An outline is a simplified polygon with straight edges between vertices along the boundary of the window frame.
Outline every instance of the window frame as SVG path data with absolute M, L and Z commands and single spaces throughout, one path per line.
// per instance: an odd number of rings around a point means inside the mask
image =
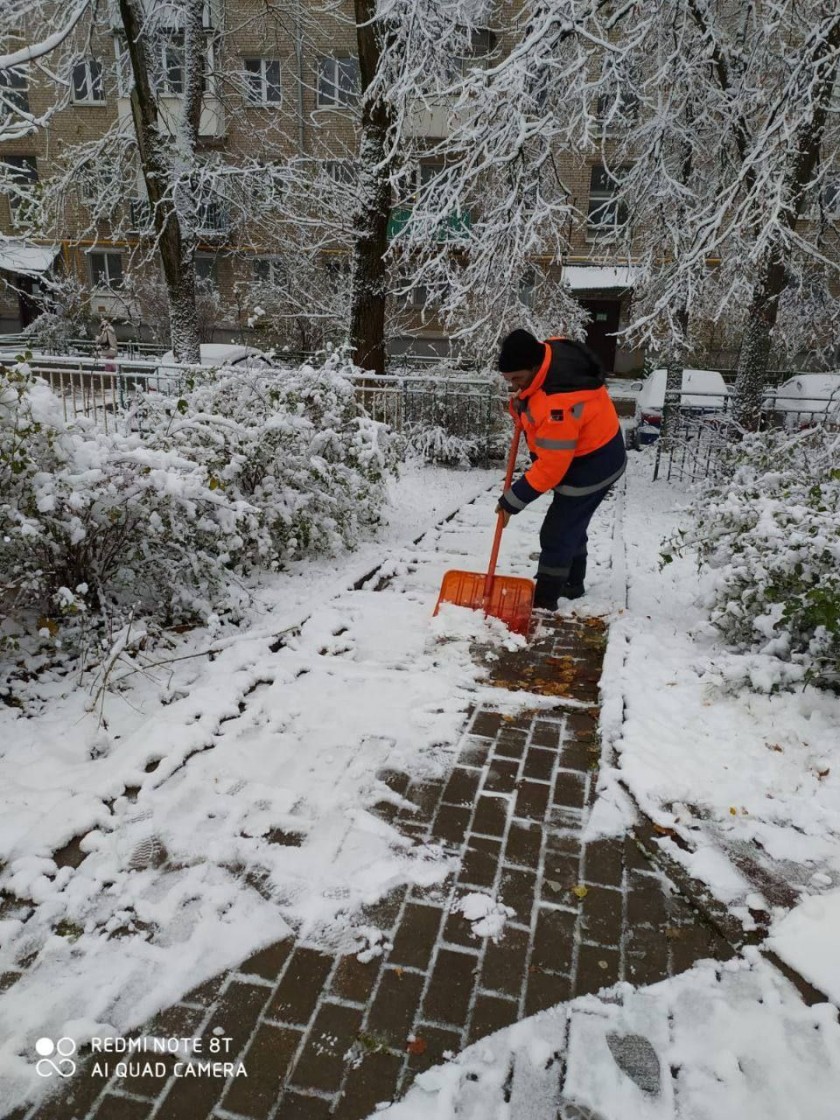
M 106 102 L 103 77 L 103 67 L 101 61 L 96 58 L 90 57 L 88 58 L 80 59 L 73 64 L 71 75 L 71 98 L 72 104 L 82 106 L 104 106 Z M 80 68 L 84 68 L 85 81 L 88 92 L 86 97 L 77 97 L 77 73 Z M 98 68 L 98 75 L 95 74 L 93 67 Z M 99 96 L 95 96 L 97 85 Z
M 284 261 L 280 256 L 264 256 L 252 258 L 252 281 L 256 284 L 265 284 L 272 288 L 276 288 L 288 280 L 288 272 Z M 266 275 L 260 275 L 264 268 Z
M 490 61 L 499 44 L 496 34 L 488 27 L 476 27 L 470 31 L 470 45 L 466 54 L 450 54 L 447 58 L 444 77 L 451 83 L 464 80 L 468 70 L 474 68 L 487 69 Z
M 156 46 L 157 60 L 160 65 L 160 87 L 157 91 L 158 95 L 173 97 L 183 97 L 186 80 L 186 63 L 183 31 L 173 30 L 162 37 L 161 42 Z M 172 76 L 175 71 L 179 75 L 176 82 Z
M 278 106 L 282 104 L 282 92 L 280 60 L 276 58 L 246 57 L 243 60 L 243 72 L 245 76 L 245 100 L 247 105 L 251 107 L 270 106 Z M 271 66 L 276 67 L 276 81 L 269 81 L 268 70 Z M 274 90 L 277 96 L 269 97 L 269 90 Z
M 595 119 L 598 131 L 601 136 L 612 136 L 623 127 L 632 127 L 639 119 L 641 108 L 641 101 L 639 95 L 632 91 L 628 92 L 619 89 L 611 92 L 604 91 L 597 96 L 595 107 Z M 613 109 L 611 116 L 607 117 L 610 109 Z
M 8 177 L 22 184 L 37 184 L 40 180 L 37 157 L 29 155 L 11 155 L 0 154 L 0 164 L 19 173 Z M 4 190 L 0 189 L 8 202 L 11 226 L 16 229 L 24 228 L 27 224 L 26 215 L 23 211 L 28 205 L 30 200 L 18 197 L 13 191 Z
M 611 172 L 604 163 L 591 165 L 590 182 L 587 204 L 586 223 L 586 241 L 614 240 L 627 225 L 629 218 L 626 201 L 615 199 L 619 188 L 618 177 L 623 170 L 628 169 L 627 165 L 622 165 Z M 608 191 L 607 186 L 595 188 L 596 173 L 601 173 L 605 181 L 612 180 L 613 188 Z M 605 215 L 611 211 L 613 215 L 611 222 L 592 218 L 599 210 Z
M 217 291 L 219 286 L 218 267 L 218 257 L 217 253 L 196 252 L 194 259 L 195 275 L 196 283 Z M 200 270 L 198 265 L 202 266 Z
M 27 66 L 23 64 L 0 72 L 0 86 L 5 92 L 3 96 L 4 100 L 0 105 L 0 120 L 15 111 L 28 116 L 31 112 L 29 98 L 29 78 Z
M 125 277 L 123 266 L 123 253 L 117 250 L 97 249 L 87 251 L 88 265 L 91 289 L 96 292 L 107 293 L 117 293 L 121 291 Z M 106 283 L 102 284 L 98 281 L 97 274 L 98 270 L 94 263 L 94 258 L 102 258 L 103 269 L 100 274 L 106 275 Z M 112 277 L 109 261 L 117 260 L 119 264 L 117 271 L 118 277 Z
M 317 108 L 336 108 L 341 109 L 352 108 L 357 104 L 360 94 L 360 74 L 358 57 L 354 55 L 342 55 L 340 56 L 318 56 L 317 63 L 316 101 Z M 346 84 L 347 72 L 347 64 L 350 64 L 350 84 Z M 332 87 L 332 94 L 324 92 L 327 87 Z M 332 71 L 331 75 L 325 72 L 330 66 Z M 342 85 L 342 78 L 346 80 Z

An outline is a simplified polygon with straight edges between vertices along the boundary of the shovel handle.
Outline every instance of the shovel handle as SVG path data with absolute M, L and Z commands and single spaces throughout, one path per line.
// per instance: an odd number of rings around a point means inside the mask
M 501 511 L 497 516 L 497 521 L 487 574 L 485 581 L 483 595 L 483 608 L 486 612 L 490 601 L 502 534 L 504 527 L 504 516 Z M 508 458 L 504 487 L 505 492 L 511 484 L 520 442 L 521 424 L 516 420 L 513 438 Z

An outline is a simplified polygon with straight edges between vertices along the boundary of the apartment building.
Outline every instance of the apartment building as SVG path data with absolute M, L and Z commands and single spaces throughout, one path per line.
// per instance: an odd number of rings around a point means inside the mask
M 207 341 L 261 337 L 272 330 L 272 313 L 254 314 L 262 292 L 292 289 L 314 246 L 322 275 L 320 320 L 340 316 L 349 268 L 348 249 L 358 143 L 358 61 L 352 2 L 324 6 L 316 0 L 293 0 L 276 15 L 254 0 L 208 0 L 205 6 L 206 72 L 199 128 L 201 160 L 225 169 L 223 189 L 211 192 L 198 204 L 201 222 L 197 260 L 203 333 Z M 150 250 L 151 224 L 142 178 L 130 155 L 131 122 L 124 37 L 115 4 L 100 6 L 99 21 L 90 35 L 80 36 L 63 105 L 42 128 L 0 141 L 0 321 L 0 331 L 15 331 L 28 324 L 44 307 L 44 277 L 59 274 L 76 283 L 65 287 L 81 316 L 113 318 L 122 336 L 160 337 L 165 308 L 157 268 Z M 534 257 L 534 264 L 560 278 L 589 315 L 588 341 L 609 371 L 624 372 L 640 367 L 642 354 L 622 348 L 614 335 L 627 321 L 634 281 L 633 260 L 615 258 L 615 232 L 624 219 L 612 179 L 598 157 L 559 153 L 560 174 L 580 219 L 567 229 L 569 250 L 561 260 Z M 447 354 L 448 341 L 420 287 L 395 306 L 390 332 L 391 353 Z M 296 254 L 293 221 L 260 220 L 259 193 L 285 190 L 282 169 L 292 161 L 314 174 L 311 198 L 294 200 L 307 241 Z M 182 33 L 175 27 L 154 43 L 161 77 L 158 89 L 161 117 L 176 116 L 185 81 Z M 56 99 L 56 89 L 24 66 L 0 74 L 0 96 L 42 116 Z M 434 164 L 423 160 L 423 146 L 445 135 L 447 108 L 431 103 L 413 115 L 406 129 L 418 153 L 418 176 L 434 175 Z M 36 187 L 63 176 L 64 188 L 48 226 L 38 224 Z M 471 65 L 510 48 L 490 27 L 475 36 Z M 397 199 L 390 220 L 396 230 L 411 208 Z M 287 331 L 287 341 L 307 348 L 306 327 Z M 522 301 L 532 300 L 527 270 L 522 281 Z M 20 28 L 21 40 L 38 36 L 38 27 Z M 300 180 L 289 179 L 288 190 L 300 190 Z M 301 308 L 297 320 L 307 323 L 307 308 Z M 454 71 L 466 60 L 452 58 Z M 295 309 L 282 313 L 293 323 Z

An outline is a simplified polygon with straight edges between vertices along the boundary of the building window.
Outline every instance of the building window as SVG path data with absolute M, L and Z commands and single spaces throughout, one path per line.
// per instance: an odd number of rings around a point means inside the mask
M 330 58 L 322 58 L 318 60 L 317 103 L 319 107 L 344 106 L 351 106 L 359 95 L 359 70 L 357 58 L 350 56 Z
M 423 310 L 429 301 L 429 288 L 425 285 L 415 285 L 406 293 L 405 302 L 406 308 L 416 310 Z
M 122 254 L 118 252 L 102 251 L 90 251 L 88 255 L 91 283 L 92 288 L 99 290 L 120 290 L 123 281 Z
M 619 191 L 621 174 L 627 168 L 619 167 L 612 172 L 602 165 L 596 165 L 591 170 L 590 191 L 587 218 L 587 236 L 591 238 L 614 237 L 627 222 L 627 205 L 616 197 Z
M 153 217 L 151 204 L 147 199 L 141 198 L 129 199 L 129 231 L 136 233 L 149 233 L 153 226 Z
M 28 78 L 25 68 L 19 67 L 12 69 L 0 70 L 0 119 L 7 117 L 14 113 L 28 114 L 30 110 L 28 95 Z
M 216 237 L 227 233 L 230 227 L 228 204 L 226 199 L 212 191 L 209 186 L 201 186 L 197 188 L 195 200 L 196 224 L 196 233 L 204 238 Z
M 349 284 L 351 271 L 349 258 L 342 256 L 331 256 L 326 258 L 323 265 L 329 289 L 334 293 L 339 294 L 344 292 Z
M 161 80 L 158 92 L 165 95 L 181 96 L 184 91 L 184 75 L 185 57 L 183 37 L 183 32 L 172 32 L 161 42 L 159 55 L 161 70 Z
M 119 36 L 114 36 L 114 47 L 116 62 L 116 80 L 118 97 L 129 97 L 134 84 L 133 73 L 127 46 L 123 38 Z
M 614 133 L 633 124 L 638 119 L 640 104 L 638 95 L 633 92 L 625 90 L 617 90 L 612 93 L 603 93 L 597 98 L 596 113 L 596 118 L 599 128 L 606 134 Z
M 217 263 L 215 254 L 208 254 L 196 253 L 194 260 L 195 276 L 198 283 L 206 288 L 215 288 L 218 282 L 217 271 Z
M 536 272 L 533 267 L 528 266 L 520 279 L 518 290 L 518 301 L 525 307 L 532 310 L 534 306 L 534 297 L 536 285 Z
M 119 180 L 115 181 L 114 169 L 104 157 L 97 161 L 89 161 L 79 167 L 75 176 L 75 180 L 80 200 L 85 206 L 101 208 L 108 194 L 113 194 L 115 203 L 119 200 L 121 192 Z
M 72 97 L 75 104 L 104 104 L 105 100 L 102 76 L 102 63 L 92 58 L 75 63 L 72 73 Z
M 255 258 L 253 262 L 253 278 L 256 283 L 264 284 L 270 287 L 279 287 L 286 281 L 286 274 L 283 262 L 278 258 Z
M 33 215 L 37 203 L 37 192 L 38 174 L 36 157 L 27 156 L 4 156 L 0 162 L 0 187 L 8 198 L 12 223 L 16 226 L 26 224 Z
M 244 64 L 246 84 L 246 98 L 249 104 L 258 105 L 275 105 L 281 103 L 280 68 L 280 61 L 267 59 L 245 59 Z
M 324 161 L 324 167 L 329 178 L 337 184 L 353 186 L 357 180 L 357 167 L 355 161 L 350 159 L 332 159 Z
M 820 199 L 822 212 L 826 219 L 832 221 L 836 221 L 840 216 L 840 178 L 835 178 L 825 183 L 820 193 Z
M 496 46 L 496 36 L 488 29 L 473 29 L 470 33 L 470 44 L 463 54 L 451 55 L 447 61 L 445 77 L 451 81 L 456 81 L 465 77 L 469 70 L 477 67 L 486 68 L 489 58 Z

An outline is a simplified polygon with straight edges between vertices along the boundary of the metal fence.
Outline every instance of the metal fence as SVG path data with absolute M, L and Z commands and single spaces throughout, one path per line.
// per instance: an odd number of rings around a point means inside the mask
M 653 477 L 686 481 L 698 481 L 713 475 L 719 468 L 723 454 L 743 431 L 732 416 L 732 396 L 721 398 L 719 394 L 701 394 L 691 391 L 691 406 L 682 404 L 680 392 L 666 394 L 660 433 L 657 439 Z M 820 425 L 840 432 L 840 387 L 829 395 L 804 399 L 768 390 L 764 396 L 758 426 L 759 431 L 783 430 L 793 433 Z M 704 395 L 714 400 L 700 401 Z
M 426 373 L 375 376 L 366 374 L 353 377 L 358 402 L 371 417 L 400 432 L 410 433 L 413 427 L 440 427 L 449 435 L 473 441 L 484 458 L 500 453 L 511 431 L 506 409 L 508 395 L 498 380 L 464 376 L 453 373 L 434 376 Z M 78 356 L 57 356 L 39 355 L 28 363 L 33 373 L 47 381 L 61 401 L 67 422 L 84 416 L 105 430 L 142 431 L 141 393 L 150 392 L 179 393 L 191 367 L 144 360 L 100 360 Z M 284 376 L 281 366 L 259 371 L 260 376 Z
M 50 342 L 18 333 L 19 334 L 0 334 L 0 352 L 12 357 L 27 351 L 37 352 L 37 356 L 85 356 L 95 358 L 97 354 L 97 345 L 92 338 L 80 338 Z M 118 340 L 120 354 L 129 359 L 147 359 L 163 355 L 168 349 L 165 345 L 134 340 Z
M 389 424 L 394 430 L 410 434 L 414 428 L 440 428 L 450 436 L 474 442 L 485 459 L 499 454 L 505 439 L 509 439 L 509 422 L 506 409 L 508 395 L 497 381 L 477 378 L 407 374 L 403 375 L 353 378 L 358 401 L 371 417 Z

